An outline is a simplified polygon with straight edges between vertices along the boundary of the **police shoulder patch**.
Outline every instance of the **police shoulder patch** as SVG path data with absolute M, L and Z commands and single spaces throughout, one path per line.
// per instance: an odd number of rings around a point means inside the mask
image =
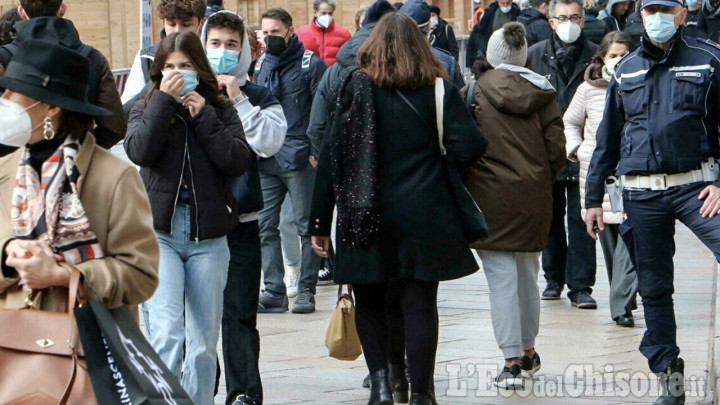
M 717 43 L 709 39 L 706 39 L 704 42 L 708 45 L 712 46 L 717 49 L 720 50 L 720 44 Z

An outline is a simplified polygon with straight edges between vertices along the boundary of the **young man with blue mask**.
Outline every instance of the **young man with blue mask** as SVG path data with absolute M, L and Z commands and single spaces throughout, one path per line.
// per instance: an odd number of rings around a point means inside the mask
M 720 49 L 717 44 L 685 35 L 683 27 L 687 13 L 681 0 L 643 0 L 641 12 L 645 28 L 640 44 L 619 62 L 607 91 L 605 113 L 597 134 L 597 145 L 590 163 L 586 184 L 586 225 L 588 234 L 597 240 L 597 233 L 604 230 L 602 207 L 605 179 L 612 174 L 619 178 L 623 188 L 622 200 L 626 220 L 620 225 L 619 231 L 629 249 L 637 274 L 647 329 L 640 344 L 640 351 L 647 358 L 651 370 L 659 375 L 663 392 L 654 404 L 664 405 L 685 404 L 684 365 L 677 342 L 673 298 L 674 269 L 673 265 L 675 220 L 680 220 L 720 259 L 720 184 L 718 177 L 720 106 Z
M 222 325 L 224 365 L 227 392 L 226 405 L 262 404 L 263 396 L 262 386 L 258 367 L 260 342 L 256 326 L 261 274 L 261 255 L 258 218 L 258 212 L 263 206 L 263 198 L 256 158 L 250 170 L 241 176 L 232 180 L 232 189 L 239 214 L 239 223 L 227 236 L 231 257 L 224 297 Z M 252 60 L 249 42 L 244 22 L 240 16 L 230 11 L 220 11 L 209 16 L 202 30 L 201 41 L 206 50 L 207 57 L 221 90 L 232 102 L 242 122 L 248 144 L 256 155 L 265 158 L 273 156 L 284 143 L 287 127 L 282 107 L 269 90 L 248 80 L 248 71 Z

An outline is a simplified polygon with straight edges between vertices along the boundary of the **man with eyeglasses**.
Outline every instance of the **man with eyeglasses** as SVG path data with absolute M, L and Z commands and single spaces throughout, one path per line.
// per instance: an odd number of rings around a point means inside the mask
M 604 118 L 597 132 L 597 147 L 592 156 L 586 183 L 587 231 L 594 239 L 604 228 L 601 205 L 603 200 L 605 179 L 613 174 L 620 179 L 623 186 L 622 199 L 626 218 L 620 227 L 620 233 L 628 247 L 637 273 L 647 329 L 640 344 L 640 351 L 647 359 L 652 371 L 659 374 L 663 393 L 654 404 L 667 405 L 684 403 L 684 362 L 679 356 L 673 301 L 673 265 L 675 220 L 681 220 L 720 259 L 720 184 L 718 177 L 720 106 L 720 49 L 717 44 L 685 35 L 682 28 L 687 12 L 681 0 L 643 0 L 641 13 L 645 29 L 640 44 L 619 62 L 608 89 Z
M 559 300 L 565 283 L 569 288 L 568 296 L 573 307 L 584 309 L 594 309 L 598 306 L 591 295 L 596 271 L 595 242 L 585 233 L 585 224 L 581 216 L 579 185 L 579 165 L 575 162 L 569 162 L 553 185 L 553 216 L 548 244 L 542 254 L 542 264 L 547 285 L 542 294 L 542 300 Z M 588 41 L 582 31 L 584 24 L 584 8 L 581 0 L 552 0 L 549 5 L 550 25 L 554 32 L 551 37 L 528 48 L 528 63 L 535 72 L 545 76 L 556 89 L 559 108 L 564 114 L 577 88 L 583 82 L 586 69 L 598 46 Z M 568 231 L 566 236 L 565 219 L 567 209 Z

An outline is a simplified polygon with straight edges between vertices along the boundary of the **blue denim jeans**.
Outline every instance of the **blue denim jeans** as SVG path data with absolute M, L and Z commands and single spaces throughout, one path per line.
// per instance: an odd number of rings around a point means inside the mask
M 264 203 L 264 207 L 259 213 L 259 219 L 262 259 L 262 266 L 264 278 L 265 289 L 277 294 L 286 295 L 286 287 L 283 280 L 284 270 L 279 227 L 281 206 L 287 194 L 291 198 L 295 224 L 302 244 L 301 274 L 298 284 L 298 291 L 309 290 L 314 294 L 317 282 L 320 257 L 315 254 L 312 248 L 308 232 L 310 211 L 315 178 L 315 169 L 308 165 L 298 171 L 291 171 L 280 168 L 275 159 L 259 160 L 258 164 Z
M 225 237 L 195 242 L 191 235 L 191 206 L 184 204 L 177 204 L 172 223 L 172 235 L 156 230 L 160 250 L 159 273 L 159 285 L 151 299 L 145 304 L 147 328 L 151 345 L 171 371 L 180 381 L 195 405 L 213 405 L 214 384 L 216 372 L 217 346 L 221 324 L 223 301 L 223 291 L 226 283 L 230 254 Z

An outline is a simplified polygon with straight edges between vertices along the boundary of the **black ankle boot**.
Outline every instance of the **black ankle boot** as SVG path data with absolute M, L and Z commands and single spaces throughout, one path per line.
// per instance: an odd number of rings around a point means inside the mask
M 392 392 L 390 386 L 387 369 L 381 369 L 371 375 L 371 393 L 368 405 L 393 405 Z
M 409 393 L 408 395 L 409 387 L 408 380 L 405 371 L 406 367 L 404 363 L 398 364 L 389 364 L 389 377 L 394 403 L 408 403 L 409 399 Z
M 431 405 L 432 401 L 430 395 L 424 394 L 414 393 L 410 396 L 409 405 Z
M 684 361 L 680 357 L 671 362 L 666 371 L 659 375 L 659 380 L 662 391 L 661 396 L 652 405 L 683 405 L 685 402 L 684 377 Z

